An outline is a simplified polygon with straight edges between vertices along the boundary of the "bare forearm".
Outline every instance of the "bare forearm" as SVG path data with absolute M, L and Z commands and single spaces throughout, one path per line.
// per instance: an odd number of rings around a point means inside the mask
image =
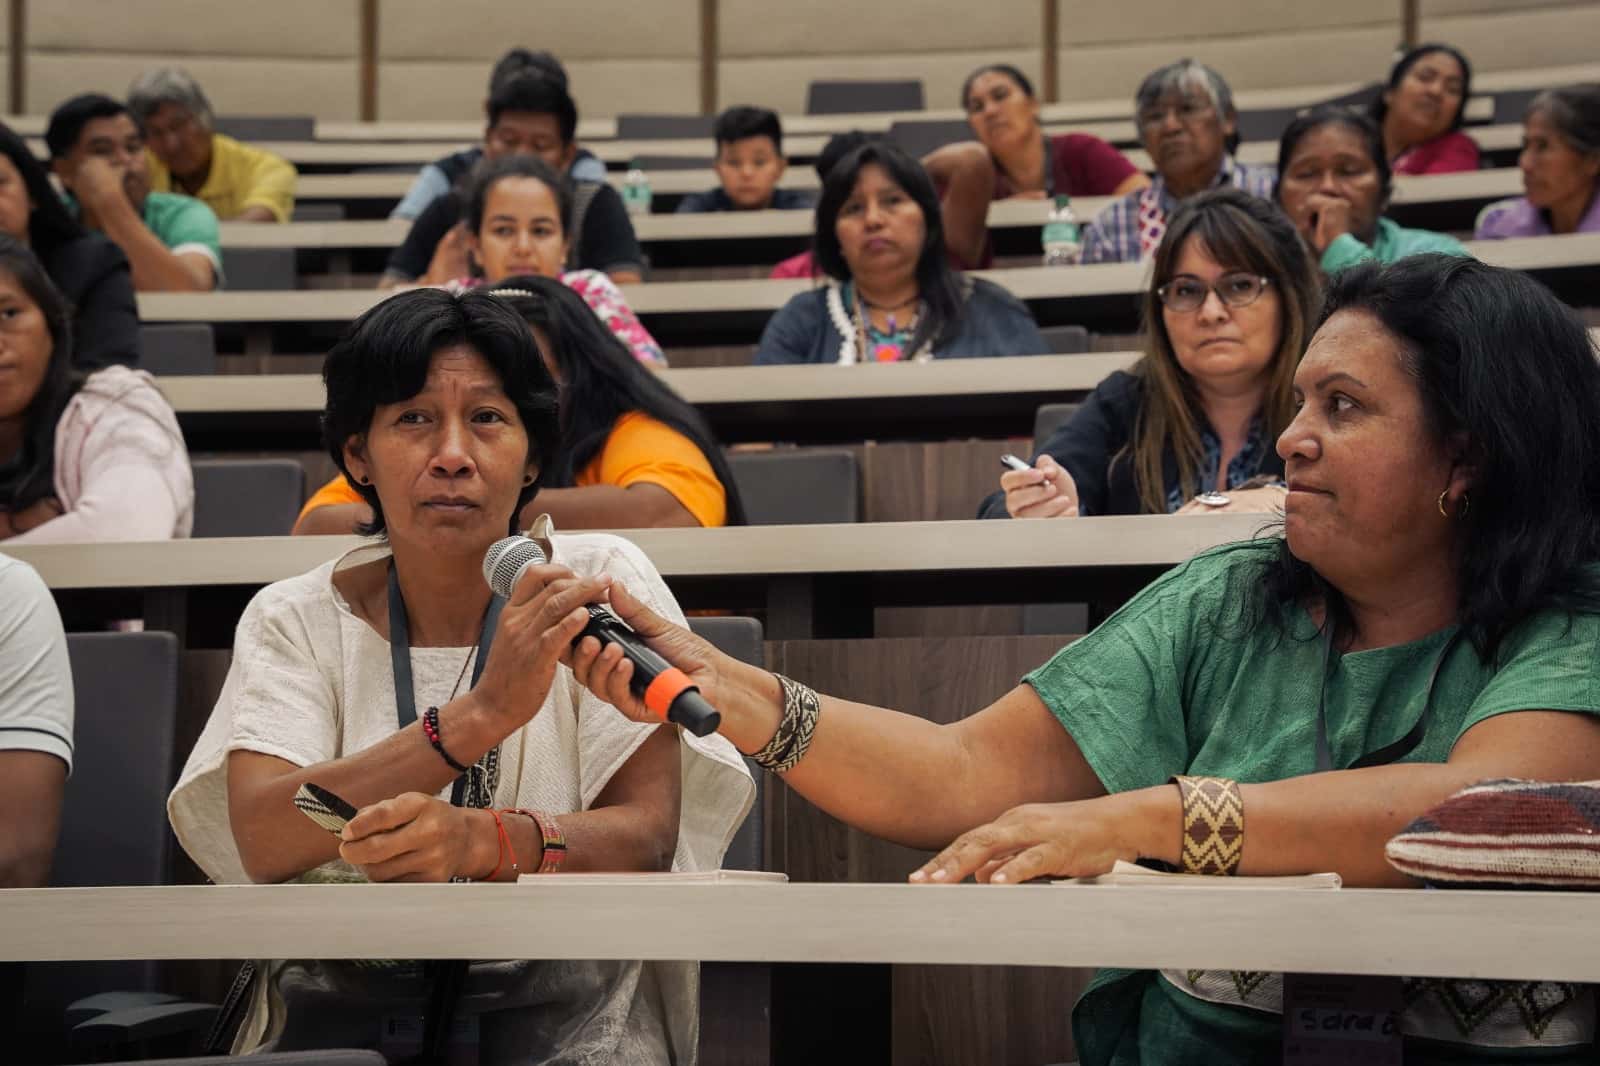
M 1064 730 L 1052 721 L 1043 724 L 1051 732 L 1033 734 L 1016 692 L 962 723 L 944 726 L 917 716 L 825 696 L 810 748 L 799 764 L 783 775 L 785 783 L 824 811 L 860 830 L 909 847 L 934 848 L 1022 803 L 1098 795 L 1102 790 Z M 756 752 L 772 738 L 780 723 L 782 697 L 775 676 L 746 666 L 730 697 L 718 704 L 724 720 L 720 731 L 742 751 Z M 1010 719 L 999 728 L 1017 740 L 1018 754 L 993 750 L 981 736 L 986 715 Z
M 277 223 L 277 217 L 270 208 L 260 205 L 253 205 L 245 208 L 235 217 L 233 221 L 259 223 Z
M 699 522 L 671 493 L 657 485 L 641 482 L 624 488 L 606 485 L 541 490 L 522 512 L 522 524 L 525 529 L 541 514 L 548 513 L 558 530 L 687 527 L 699 526 Z
M 141 220 L 126 201 L 120 201 L 97 213 L 96 217 L 107 236 L 121 248 L 129 261 L 135 289 L 141 292 L 176 291 L 209 291 L 212 286 L 208 271 L 202 271 L 171 251 Z
M 408 791 L 435 795 L 458 776 L 430 746 L 419 722 L 414 723 L 364 751 L 309 767 L 297 768 L 275 757 L 237 750 L 229 756 L 229 811 L 235 841 L 248 874 L 257 882 L 280 882 L 338 857 L 338 839 L 310 822 L 293 807 L 293 797 L 301 785 L 310 781 L 340 796 L 359 809 Z M 440 708 L 440 734 L 447 751 L 462 765 L 470 765 L 512 731 L 498 715 L 483 709 L 469 693 Z
M 1393 869 L 1384 859 L 1384 844 L 1409 822 L 1454 792 L 1486 776 L 1480 769 L 1449 764 L 1409 764 L 1310 775 L 1266 784 L 1242 787 L 1246 830 L 1240 872 L 1249 875 L 1274 875 L 1334 871 L 1353 887 L 1411 887 L 1416 883 Z
M 313 509 L 298 520 L 292 530 L 293 535 L 349 535 L 355 532 L 355 526 L 373 520 L 372 509 L 362 502 L 342 504 L 330 504 Z

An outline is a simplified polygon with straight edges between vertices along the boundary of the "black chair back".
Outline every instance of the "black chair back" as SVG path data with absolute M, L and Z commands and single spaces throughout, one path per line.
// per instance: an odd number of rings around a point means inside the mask
M 306 498 L 304 470 L 300 463 L 287 459 L 213 459 L 192 461 L 195 492 L 193 537 L 285 536 L 289 534 Z
M 806 114 L 834 114 L 915 111 L 925 110 L 924 88 L 920 79 L 904 80 L 820 80 L 811 82 L 808 88 Z
M 827 523 L 852 523 L 860 520 L 861 480 L 859 464 L 853 452 L 838 450 L 799 450 L 782 449 L 768 452 L 737 453 L 727 456 L 750 525 L 773 525 Z
M 217 364 L 215 333 L 211 323 L 156 323 L 140 325 L 141 357 L 139 367 L 155 375 L 206 375 L 215 373 Z

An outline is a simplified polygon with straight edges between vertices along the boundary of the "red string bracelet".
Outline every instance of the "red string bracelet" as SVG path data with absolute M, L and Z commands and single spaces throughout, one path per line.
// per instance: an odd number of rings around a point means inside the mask
M 509 851 L 511 858 L 511 870 L 514 877 L 519 873 L 519 866 L 517 857 L 502 819 L 502 811 L 490 808 L 489 812 L 493 818 L 496 826 L 498 851 L 496 865 L 492 871 L 485 880 L 492 881 L 496 879 L 504 863 L 505 854 Z

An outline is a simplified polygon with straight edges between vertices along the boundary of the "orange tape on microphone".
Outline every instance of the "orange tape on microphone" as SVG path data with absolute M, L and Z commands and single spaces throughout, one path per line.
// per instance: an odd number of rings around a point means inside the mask
M 665 720 L 672 704 L 684 691 L 697 688 L 688 676 L 680 669 L 672 667 L 658 675 L 646 688 L 643 698 L 648 709 Z

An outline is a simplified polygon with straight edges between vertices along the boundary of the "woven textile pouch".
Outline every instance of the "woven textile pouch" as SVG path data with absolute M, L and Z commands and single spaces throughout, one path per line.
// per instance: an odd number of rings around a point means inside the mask
M 1556 888 L 1600 888 L 1600 781 L 1550 783 L 1510 779 L 1484 781 L 1457 792 L 1408 825 L 1385 846 L 1388 863 L 1404 874 L 1440 886 L 1538 886 Z

